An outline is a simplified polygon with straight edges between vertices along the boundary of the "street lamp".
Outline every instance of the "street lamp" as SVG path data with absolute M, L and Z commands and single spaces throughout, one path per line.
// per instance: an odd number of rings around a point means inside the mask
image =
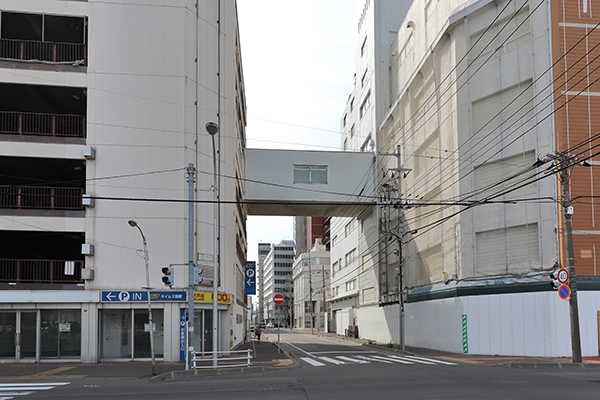
M 145 264 L 146 284 L 148 308 L 149 329 L 150 337 L 151 357 L 152 371 L 152 375 L 155 376 L 156 374 L 155 356 L 154 343 L 154 335 L 153 330 L 154 328 L 152 311 L 151 306 L 150 291 L 149 274 L 148 257 L 147 244 L 146 239 L 141 229 L 138 225 L 135 220 L 129 220 L 128 223 L 131 227 L 134 227 L 138 229 L 143 239 L 144 253 Z
M 214 181 L 213 185 L 214 203 L 214 215 L 213 226 L 214 230 L 213 247 L 213 330 L 212 334 L 213 356 L 213 367 L 217 367 L 217 361 L 218 351 L 217 353 L 218 335 L 217 331 L 218 325 L 218 250 L 218 244 L 217 240 L 218 236 L 218 190 L 217 167 L 217 158 L 215 140 L 215 136 L 219 131 L 219 125 L 213 122 L 208 122 L 205 126 L 207 133 L 211 135 L 213 151 L 213 175 Z

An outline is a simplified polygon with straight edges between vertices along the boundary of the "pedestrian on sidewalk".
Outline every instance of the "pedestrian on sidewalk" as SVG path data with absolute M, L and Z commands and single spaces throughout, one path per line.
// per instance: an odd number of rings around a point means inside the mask
M 261 335 L 262 331 L 262 328 L 259 326 L 258 326 L 255 331 L 258 342 L 260 342 Z

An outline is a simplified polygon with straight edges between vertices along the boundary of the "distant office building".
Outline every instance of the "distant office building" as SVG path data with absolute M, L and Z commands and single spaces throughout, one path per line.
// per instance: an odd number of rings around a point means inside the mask
M 279 244 L 271 245 L 270 250 L 265 259 L 263 268 L 264 272 L 264 300 L 265 320 L 272 322 L 276 322 L 278 317 L 277 313 L 277 309 L 272 300 L 274 295 L 278 293 L 282 294 L 285 299 L 283 305 L 279 306 L 280 318 L 285 322 L 290 317 L 293 301 L 293 292 L 292 269 L 294 258 L 294 242 L 289 240 L 283 240 Z

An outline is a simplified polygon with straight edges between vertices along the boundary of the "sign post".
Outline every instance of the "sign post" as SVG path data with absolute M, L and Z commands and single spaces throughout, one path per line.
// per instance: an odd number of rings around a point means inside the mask
M 282 294 L 278 293 L 273 297 L 273 301 L 277 307 L 277 315 L 278 323 L 277 321 L 278 329 L 278 355 L 280 352 L 280 305 L 284 303 L 284 298 Z

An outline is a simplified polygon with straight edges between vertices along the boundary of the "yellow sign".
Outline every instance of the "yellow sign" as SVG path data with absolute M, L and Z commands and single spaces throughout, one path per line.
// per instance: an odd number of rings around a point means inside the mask
M 213 297 L 212 293 L 208 292 L 194 292 L 194 303 L 213 303 Z M 231 304 L 231 295 L 224 293 L 218 293 L 217 298 L 217 302 L 220 304 Z

